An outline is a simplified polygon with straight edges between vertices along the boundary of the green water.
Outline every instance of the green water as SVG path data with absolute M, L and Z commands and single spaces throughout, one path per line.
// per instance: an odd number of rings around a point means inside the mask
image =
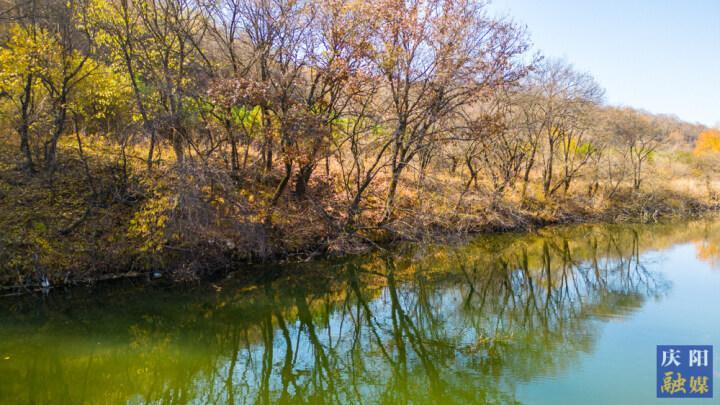
M 0 299 L 0 403 L 412 403 L 533 403 L 562 404 L 671 402 L 655 399 L 655 346 L 659 344 L 714 344 L 715 400 L 700 400 L 702 404 L 720 400 L 720 358 L 720 221 L 700 221 L 690 223 L 642 226 L 580 226 L 542 229 L 539 233 L 485 236 L 458 247 L 400 247 L 390 253 L 378 253 L 348 260 L 259 269 L 251 279 L 238 280 L 239 275 L 212 283 L 170 287 L 159 282 L 54 291 L 48 295 Z

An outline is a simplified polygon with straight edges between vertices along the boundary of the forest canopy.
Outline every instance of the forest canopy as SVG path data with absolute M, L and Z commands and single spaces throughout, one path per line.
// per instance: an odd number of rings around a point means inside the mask
M 493 16 L 482 0 L 0 0 L 0 227 L 0 256 L 6 263 L 0 274 L 19 282 L 46 277 L 72 279 L 122 271 L 173 268 L 178 277 L 194 277 L 209 268 L 232 260 L 350 252 L 387 239 L 419 239 L 440 234 L 525 227 L 545 223 L 598 218 L 647 220 L 716 206 L 720 139 L 718 130 L 630 108 L 606 105 L 602 86 L 587 72 L 577 70 L 570 62 L 545 56 L 531 47 L 531 38 L 521 23 Z

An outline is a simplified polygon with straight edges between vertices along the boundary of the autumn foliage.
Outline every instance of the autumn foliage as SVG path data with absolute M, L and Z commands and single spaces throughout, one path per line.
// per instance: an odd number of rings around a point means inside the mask
M 691 159 L 676 170 L 684 177 L 699 169 L 710 191 L 715 180 L 704 156 L 720 151 L 718 131 L 631 109 L 605 106 L 602 88 L 589 73 L 578 71 L 566 61 L 543 57 L 530 48 L 530 39 L 520 23 L 491 15 L 485 2 L 470 0 L 76 0 L 0 1 L 0 164 L 0 260 L 0 274 L 21 283 L 49 276 L 55 280 L 169 268 L 179 277 L 190 277 L 237 262 L 359 251 L 380 241 L 431 238 L 451 233 L 526 227 L 540 223 L 598 218 L 651 219 L 663 214 L 701 210 L 705 203 L 668 186 L 677 175 L 660 172 L 657 160 Z M 668 187 L 662 197 L 654 193 L 658 182 Z M 694 157 L 689 151 L 697 137 Z
M 720 155 L 720 130 L 714 129 L 709 129 L 700 133 L 697 139 L 694 151 L 694 154 L 698 156 L 713 155 Z

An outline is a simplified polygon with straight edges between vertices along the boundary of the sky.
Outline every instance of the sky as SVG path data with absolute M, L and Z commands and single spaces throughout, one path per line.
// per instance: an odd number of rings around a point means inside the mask
M 565 59 L 581 71 L 590 73 L 606 91 L 606 102 L 613 105 L 631 106 L 655 113 L 672 114 L 690 122 L 697 122 L 710 126 L 720 126 L 720 0 L 492 0 L 491 14 L 513 18 L 516 23 L 526 26 L 535 49 L 548 57 Z

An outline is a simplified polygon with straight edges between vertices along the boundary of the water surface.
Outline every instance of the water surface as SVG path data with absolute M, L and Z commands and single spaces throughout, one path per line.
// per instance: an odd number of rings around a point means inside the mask
M 403 246 L 396 250 L 345 260 L 260 269 L 263 276 L 253 281 L 230 278 L 213 283 L 169 288 L 160 283 L 75 289 L 0 301 L 0 403 L 461 403 L 668 403 L 655 399 L 655 346 L 659 344 L 714 344 L 715 395 L 718 399 L 720 336 L 720 221 L 707 220 L 680 224 L 607 226 L 591 225 L 546 228 L 537 233 L 482 236 L 463 246 Z

